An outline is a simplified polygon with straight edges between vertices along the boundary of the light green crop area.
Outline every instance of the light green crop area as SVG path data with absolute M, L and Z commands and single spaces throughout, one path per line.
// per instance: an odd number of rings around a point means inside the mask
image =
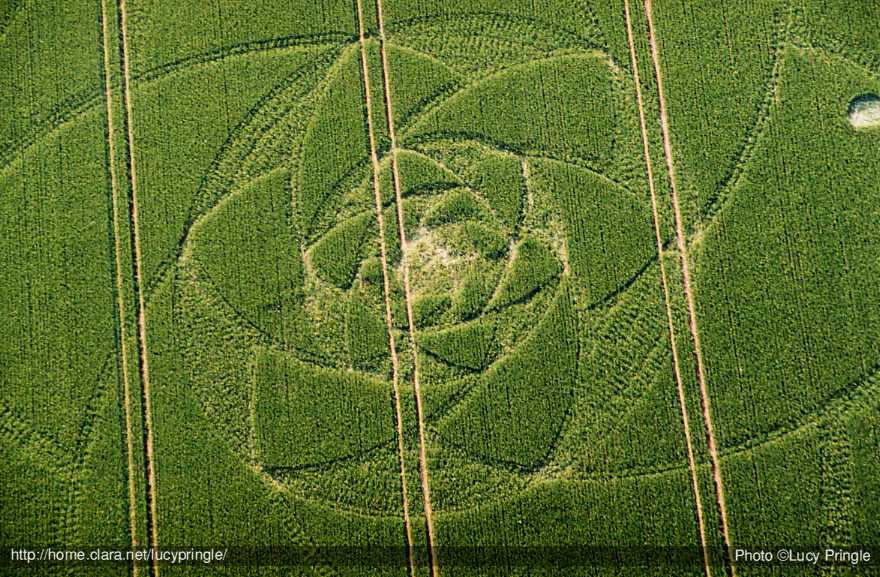
M 14 0 L 0 3 L 0 544 L 0 574 L 179 576 L 199 575 L 596 576 L 869 575 L 880 557 L 880 3 L 855 0 L 654 0 L 341 0 L 299 1 Z M 23 563 L 9 552 L 42 549 L 225 549 L 229 558 L 215 563 Z M 873 565 L 769 564 L 733 558 L 739 548 L 871 549 Z

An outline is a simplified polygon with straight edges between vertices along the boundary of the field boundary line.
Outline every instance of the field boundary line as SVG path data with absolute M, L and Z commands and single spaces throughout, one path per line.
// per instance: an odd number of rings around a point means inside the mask
M 119 202 L 119 182 L 115 164 L 116 158 L 115 129 L 113 117 L 112 81 L 110 70 L 110 34 L 107 10 L 107 0 L 101 0 L 101 22 L 104 82 L 107 123 L 108 168 L 110 179 L 114 245 L 113 257 L 115 270 L 116 301 L 119 329 L 119 352 L 123 386 L 124 419 L 126 428 L 126 442 L 128 477 L 129 514 L 132 548 L 140 548 L 137 526 L 137 493 L 135 477 L 134 440 L 128 355 L 125 305 L 123 272 L 120 256 L 122 249 Z M 139 567 L 137 563 L 132 563 L 132 577 L 139 577 Z
M 356 0 L 360 57 L 363 79 L 364 99 L 372 168 L 372 184 L 377 222 L 383 280 L 385 319 L 392 365 L 392 382 L 398 455 L 400 468 L 403 513 L 410 577 L 416 577 L 413 533 L 409 510 L 408 481 L 406 473 L 406 457 L 399 376 L 400 372 L 399 361 L 397 354 L 391 305 L 391 290 L 388 265 L 381 187 L 381 167 L 379 162 L 373 117 L 373 110 L 366 45 L 366 39 L 363 8 L 363 0 Z
M 413 365 L 413 381 L 419 445 L 419 468 L 426 528 L 430 573 L 432 577 L 439 577 L 439 565 L 435 550 L 433 516 L 431 502 L 426 442 L 424 412 L 420 384 L 419 359 L 416 341 L 413 305 L 407 258 L 407 242 L 403 209 L 403 200 L 397 155 L 398 149 L 394 120 L 394 113 L 391 89 L 390 70 L 386 47 L 387 42 L 384 24 L 383 5 L 382 0 L 375 0 L 376 16 L 378 27 L 378 39 L 381 62 L 385 111 L 390 147 L 391 168 L 394 191 L 401 250 L 401 263 L 408 329 Z
M 137 326 L 138 361 L 141 385 L 141 415 L 144 431 L 144 445 L 148 543 L 151 549 L 158 549 L 157 506 L 157 493 L 154 457 L 154 446 L 148 348 L 144 294 L 142 290 L 143 282 L 142 251 L 140 235 L 136 164 L 134 146 L 133 115 L 127 25 L 126 0 L 116 0 L 118 13 L 120 65 L 122 74 L 121 83 L 124 109 L 123 120 L 125 126 L 127 143 L 126 152 L 130 198 L 129 212 L 133 267 L 133 284 L 137 302 L 136 322 Z M 155 577 L 159 576 L 159 567 L 154 557 L 150 565 L 150 574 Z
M 686 300 L 689 330 L 693 341 L 701 405 L 713 479 L 719 511 L 727 564 L 731 577 L 736 577 L 736 568 L 732 555 L 730 532 L 719 454 L 715 439 L 714 428 L 697 320 L 695 301 L 692 290 L 684 225 L 678 195 L 678 184 L 675 170 L 668 116 L 652 10 L 652 0 L 644 0 L 644 6 L 647 22 L 647 37 L 649 45 L 658 95 L 661 131 L 675 225 L 676 240 L 682 271 L 683 292 Z
M 623 0 L 629 50 L 638 111 L 640 129 L 649 191 L 650 195 L 662 290 L 664 297 L 665 310 L 672 353 L 673 369 L 685 438 L 688 465 L 694 498 L 705 573 L 707 577 L 712 576 L 709 554 L 706 539 L 706 532 L 701 495 L 686 400 L 677 347 L 671 301 L 664 258 L 663 240 L 661 231 L 657 195 L 654 183 L 654 178 L 647 124 L 644 108 L 632 22 L 628 0 Z

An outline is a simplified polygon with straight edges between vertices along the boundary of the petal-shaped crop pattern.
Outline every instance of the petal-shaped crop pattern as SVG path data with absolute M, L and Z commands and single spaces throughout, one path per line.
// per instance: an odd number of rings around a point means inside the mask
M 473 16 L 450 34 L 473 35 L 467 42 L 424 45 L 414 31 L 441 25 L 431 20 L 396 24 L 389 32 L 388 56 L 398 142 L 395 179 L 381 80 L 365 84 L 357 46 L 342 47 L 331 60 L 316 60 L 313 74 L 300 73 L 297 85 L 267 98 L 218 162 L 227 178 L 204 192 L 181 258 L 180 289 L 212 303 L 223 326 L 192 317 L 193 338 L 211 343 L 225 333 L 209 376 L 192 375 L 206 410 L 241 455 L 259 471 L 283 480 L 301 471 L 329 470 L 351 461 L 365 462 L 394 447 L 394 420 L 389 408 L 392 368 L 385 312 L 387 299 L 400 358 L 416 353 L 421 364 L 432 450 L 451 450 L 482 465 L 533 471 L 550 460 L 576 399 L 581 317 L 626 289 L 653 259 L 650 214 L 646 196 L 633 193 L 617 176 L 622 103 L 630 98 L 612 59 L 592 43 L 553 31 L 541 31 L 536 23 Z M 370 76 L 380 80 L 378 44 L 369 38 L 364 45 Z M 407 326 L 406 299 L 411 299 L 415 327 Z M 367 119 L 365 85 L 370 91 L 373 118 Z M 380 239 L 376 189 L 386 234 Z M 373 175 L 371 135 L 376 146 L 378 173 Z M 275 139 L 253 138 L 254 131 L 274 131 Z M 462 53 L 481 46 L 481 60 Z M 404 290 L 404 266 L 409 276 L 409 291 Z M 412 331 L 416 350 L 407 352 Z M 183 317 L 201 314 L 193 307 Z

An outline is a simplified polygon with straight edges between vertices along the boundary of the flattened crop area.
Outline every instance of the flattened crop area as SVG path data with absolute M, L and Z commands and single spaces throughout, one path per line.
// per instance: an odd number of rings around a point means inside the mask
M 743 548 L 848 549 L 880 545 L 880 130 L 876 125 L 880 72 L 880 13 L 870 2 L 753 0 L 740 4 L 649 0 L 355 0 L 170 3 L 151 0 L 75 0 L 58 5 L 36 0 L 0 6 L 0 132 L 0 404 L 0 542 L 5 548 L 227 550 L 228 559 L 213 563 L 31 564 L 38 574 L 187 575 L 212 572 L 234 575 L 718 575 L 867 574 L 873 567 L 760 563 L 736 553 Z M 21 564 L 5 558 L 1 572 L 25 571 Z

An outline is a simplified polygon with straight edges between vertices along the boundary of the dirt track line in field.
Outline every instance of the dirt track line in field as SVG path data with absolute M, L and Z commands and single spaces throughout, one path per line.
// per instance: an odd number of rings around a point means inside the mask
M 381 167 L 379 162 L 372 114 L 373 110 L 369 74 L 369 65 L 367 57 L 363 8 L 362 0 L 356 0 L 359 32 L 360 54 L 365 98 L 366 118 L 372 167 L 372 185 L 374 193 L 382 267 L 385 313 L 392 367 L 392 379 L 398 453 L 402 492 L 402 502 L 410 576 L 416 576 L 413 533 L 409 511 L 408 482 L 405 463 L 406 459 L 399 378 L 399 360 L 397 355 L 391 306 L 391 291 L 389 275 L 382 199 L 380 184 Z
M 402 266 L 405 301 L 409 331 L 409 339 L 413 357 L 413 382 L 418 430 L 420 477 L 426 526 L 429 559 L 432 577 L 439 577 L 439 565 L 435 550 L 433 516 L 431 504 L 423 404 L 420 386 L 420 379 L 418 353 L 416 342 L 412 295 L 410 286 L 409 269 L 407 259 L 407 243 L 400 176 L 397 158 L 398 149 L 395 129 L 389 66 L 387 54 L 382 0 L 376 0 L 379 46 L 381 61 L 385 110 L 389 135 L 392 178 L 394 188 L 396 209 L 402 256 Z
M 101 0 L 101 22 L 107 127 L 108 165 L 110 177 L 114 243 L 114 255 L 116 294 L 116 304 L 118 309 L 120 360 L 123 384 L 123 394 L 128 476 L 129 516 L 132 548 L 140 549 L 137 526 L 137 496 L 135 476 L 134 447 L 134 436 L 132 428 L 132 419 L 131 398 L 128 362 L 127 331 L 125 327 L 126 319 L 123 273 L 120 255 L 122 251 L 118 189 L 119 189 L 118 176 L 115 165 L 116 154 L 112 96 L 112 84 L 110 72 L 110 47 L 109 43 L 110 33 L 107 15 L 107 0 Z M 138 577 L 139 565 L 135 563 L 132 567 L 133 577 Z
M 685 394 L 677 348 L 675 330 L 666 270 L 664 265 L 663 244 L 657 198 L 654 182 L 654 178 L 646 118 L 644 108 L 632 23 L 629 6 L 629 0 L 624 0 L 624 8 L 630 57 L 633 74 L 645 164 L 651 201 L 655 235 L 668 328 L 672 353 L 673 369 L 686 443 L 688 465 L 694 497 L 705 572 L 707 577 L 712 576 L 709 554 L 706 539 L 706 533 L 701 494 L 697 471 Z
M 142 408 L 142 418 L 144 430 L 144 445 L 147 493 L 148 544 L 153 550 L 158 548 L 156 476 L 154 462 L 154 448 L 148 348 L 143 287 L 142 252 L 140 238 L 136 167 L 134 145 L 134 137 L 132 121 L 133 113 L 131 90 L 127 25 L 126 0 L 117 0 L 118 19 L 120 31 L 120 62 L 122 69 L 122 96 L 125 112 L 123 119 L 126 127 L 127 147 L 126 155 L 130 192 L 129 223 L 133 251 L 134 287 L 137 303 L 138 360 L 141 380 Z M 154 559 L 150 566 L 150 572 L 155 577 L 159 576 L 159 565 Z
M 663 145 L 670 186 L 677 245 L 681 262 L 683 286 L 687 305 L 689 330 L 693 341 L 702 410 L 712 471 L 729 571 L 732 577 L 736 577 L 736 570 L 732 555 L 731 541 L 723 482 L 718 451 L 715 438 L 712 416 L 696 316 L 695 303 L 691 283 L 685 233 L 678 195 L 678 185 L 675 170 L 668 117 L 657 43 L 652 13 L 652 0 L 643 0 L 647 19 L 648 37 L 651 53 L 660 109 L 660 122 Z

